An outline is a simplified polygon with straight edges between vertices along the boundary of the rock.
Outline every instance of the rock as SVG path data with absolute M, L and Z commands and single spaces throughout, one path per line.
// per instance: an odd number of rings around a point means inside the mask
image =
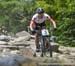
M 20 54 L 20 51 L 18 50 L 14 50 L 10 52 L 11 54 L 15 55 L 16 54 Z
M 70 55 L 75 57 L 75 53 L 70 53 Z
M 4 58 L 0 58 L 0 66 L 19 66 L 19 65 L 14 58 L 10 57 L 6 57 Z
M 16 33 L 16 36 L 20 37 L 29 36 L 31 35 L 29 33 L 25 31 L 21 31 L 21 32 Z
M 62 46 L 60 46 L 59 49 L 60 51 L 64 52 L 68 49 L 66 47 Z
M 9 43 L 8 41 L 8 44 L 16 44 L 14 43 L 20 42 L 24 44 L 27 44 L 22 42 L 27 41 L 30 39 L 30 35 L 25 35 L 27 36 L 24 36 L 16 38 L 12 41 L 12 39 Z M 19 44 L 20 44 L 21 43 L 19 43 Z
M 0 45 L 0 48 L 6 48 L 15 50 L 16 49 L 22 48 L 24 46 L 17 46 L 5 45 Z
M 32 57 L 33 56 L 33 52 L 34 52 L 29 46 L 27 49 L 27 47 L 23 49 L 21 49 L 21 53 L 22 55 Z
M 50 42 L 51 46 L 53 51 L 58 51 L 59 48 L 59 44 L 54 42 Z
M 34 60 L 27 56 L 20 55 L 16 55 L 12 57 L 16 59 L 16 61 L 19 61 L 17 62 L 21 64 L 24 63 L 29 63 L 33 61 L 34 61 Z
M 31 37 L 28 36 L 24 36 L 26 37 L 21 37 L 17 38 L 13 41 L 8 42 L 8 45 L 19 46 L 29 46 L 30 44 L 26 41 Z
M 63 46 L 60 46 L 59 49 L 62 53 L 66 54 L 70 54 L 71 50 L 70 51 L 71 48 Z
M 8 45 L 8 42 L 2 41 L 0 41 L 0 45 Z
M 64 60 L 62 59 L 66 59 L 65 55 L 59 55 L 58 58 Z
M 30 39 L 30 38 L 29 34 L 28 36 L 19 37 L 14 40 L 15 42 L 26 41 Z
M 0 41 L 6 41 L 6 42 L 10 41 L 10 38 L 12 37 L 4 35 L 0 35 Z
M 34 39 L 36 37 L 33 35 L 31 35 L 31 39 Z
M 24 63 L 28 63 L 32 61 L 32 60 L 26 57 L 19 55 L 14 55 L 16 56 L 12 56 L 0 58 L 0 66 L 19 66 Z
M 10 54 L 10 49 L 8 49 L 4 48 L 2 53 L 6 55 Z
M 23 46 L 26 47 L 31 45 L 27 42 L 25 41 L 23 41 L 25 42 L 21 41 L 23 42 L 18 42 L 10 43 L 10 45 L 15 46 Z
M 75 47 L 69 47 L 68 50 L 70 50 L 71 53 L 75 53 Z
M 11 50 L 7 48 L 4 48 L 2 52 L 2 56 L 4 57 L 8 56 L 6 57 L 11 56 L 15 55 L 20 54 L 20 51 L 18 50 Z
M 16 33 L 16 35 L 17 37 L 12 40 L 9 40 L 11 41 L 7 43 L 9 44 L 13 44 L 17 42 L 28 41 L 31 37 L 29 33 L 25 31 L 20 32 Z

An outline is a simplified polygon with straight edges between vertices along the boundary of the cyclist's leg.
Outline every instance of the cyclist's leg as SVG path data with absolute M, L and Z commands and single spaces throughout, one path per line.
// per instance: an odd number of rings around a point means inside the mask
M 39 41 L 38 36 L 38 32 L 35 32 L 35 43 L 37 53 L 39 50 Z M 40 25 L 36 23 L 35 22 L 36 28 L 35 26 L 35 31 L 39 30 L 38 29 L 37 25 L 38 26 Z
M 38 42 L 39 44 L 38 37 L 38 33 L 36 32 L 34 31 L 36 30 L 32 31 L 32 34 L 36 37 L 34 37 L 36 49 L 38 49 Z
M 35 43 L 37 49 L 38 47 L 38 33 L 36 31 L 35 36 Z

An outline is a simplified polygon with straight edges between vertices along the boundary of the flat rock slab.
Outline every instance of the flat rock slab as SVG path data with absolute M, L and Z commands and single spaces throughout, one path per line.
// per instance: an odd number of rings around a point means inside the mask
M 2 41 L 0 41 L 0 45 L 8 45 L 8 42 Z
M 38 66 L 75 66 L 75 63 L 38 63 Z
M 28 34 L 27 36 L 23 36 L 22 38 L 22 36 L 15 39 L 14 38 L 14 42 L 22 41 L 26 41 L 30 39 L 30 36 Z
M 14 46 L 25 46 L 26 47 L 31 45 L 26 41 L 21 41 L 23 42 L 19 42 L 9 43 L 9 45 Z
M 4 45 L 0 45 L 0 48 L 7 48 L 15 50 L 16 49 L 24 48 L 24 46 L 16 46 Z

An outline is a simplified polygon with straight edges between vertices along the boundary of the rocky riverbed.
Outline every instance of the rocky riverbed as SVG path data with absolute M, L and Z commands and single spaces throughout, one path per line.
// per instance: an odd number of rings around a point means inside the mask
M 51 57 L 53 58 L 49 57 L 48 53 L 45 57 L 40 57 L 40 53 L 37 53 L 37 57 L 33 57 L 33 54 L 35 50 L 34 39 L 30 34 L 25 31 L 23 31 L 21 32 L 15 34 L 17 35 L 13 36 L 9 36 L 1 35 L 0 40 L 1 38 L 0 43 L 0 66 L 49 66 L 47 65 L 52 66 L 53 64 L 53 66 L 57 65 L 58 66 L 63 66 L 61 65 L 66 66 L 64 65 L 69 66 L 75 66 L 75 48 L 73 47 L 69 47 L 59 46 L 58 49 L 60 51 L 56 52 L 53 52 L 53 57 Z

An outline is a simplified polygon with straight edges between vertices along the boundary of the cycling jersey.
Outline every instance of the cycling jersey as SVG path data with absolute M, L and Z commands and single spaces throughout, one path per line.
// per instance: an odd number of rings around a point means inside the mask
M 50 16 L 48 14 L 44 13 L 42 18 L 40 18 L 42 19 L 38 18 L 38 14 L 36 14 L 32 17 L 32 21 L 33 21 L 40 24 L 44 22 L 45 20 L 50 19 Z

